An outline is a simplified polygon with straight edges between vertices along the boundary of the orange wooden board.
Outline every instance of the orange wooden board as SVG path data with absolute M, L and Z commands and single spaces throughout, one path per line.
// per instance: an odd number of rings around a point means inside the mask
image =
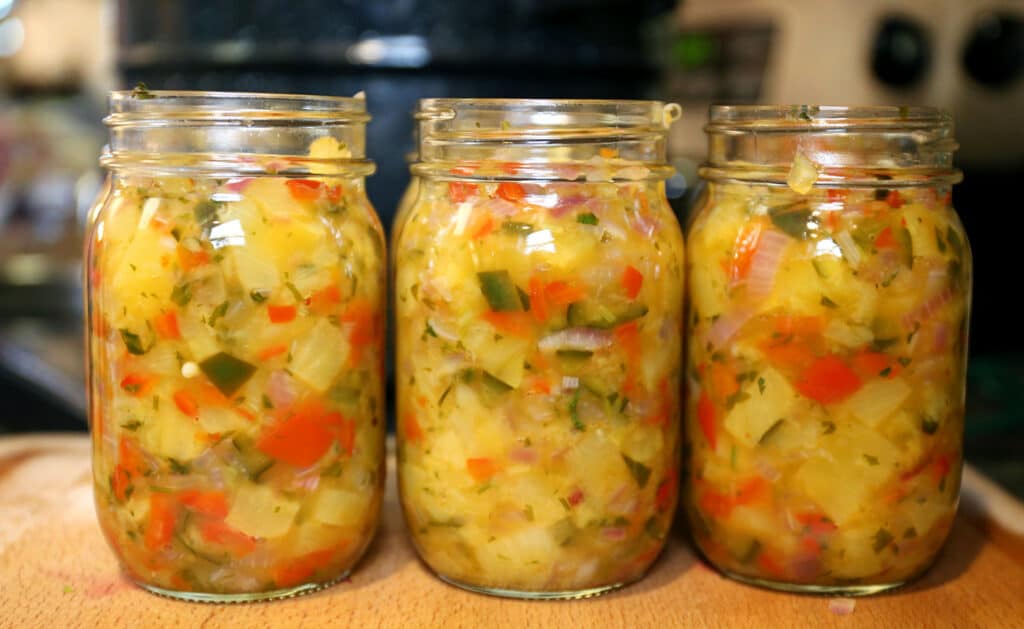
M 507 600 L 469 593 L 441 583 L 418 561 L 404 531 L 392 476 L 381 527 L 370 551 L 348 582 L 309 596 L 258 604 L 216 605 L 172 601 L 144 592 L 124 579 L 96 524 L 91 491 L 88 440 L 79 434 L 0 438 L 0 627 L 344 627 L 578 627 L 807 627 L 811 626 L 944 627 L 1007 627 L 1024 625 L 1024 507 L 975 472 L 965 474 L 963 509 L 939 562 L 916 584 L 890 594 L 858 599 L 852 616 L 839 617 L 828 611 L 829 599 L 770 592 L 725 580 L 696 558 L 679 531 L 674 531 L 667 549 L 644 581 L 603 597 L 581 601 L 531 602 Z

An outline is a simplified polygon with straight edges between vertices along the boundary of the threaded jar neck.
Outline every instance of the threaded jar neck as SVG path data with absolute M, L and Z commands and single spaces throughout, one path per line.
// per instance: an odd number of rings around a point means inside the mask
M 726 181 L 784 185 L 796 159 L 802 154 L 819 171 L 815 185 L 821 187 L 849 187 L 876 186 L 883 180 L 887 187 L 959 183 L 963 175 L 953 165 L 953 154 L 958 147 L 954 139 L 952 117 L 942 110 L 926 107 L 850 107 L 795 105 L 791 106 L 712 106 L 705 130 L 708 135 L 708 161 L 700 171 L 702 178 L 717 182 Z
M 109 115 L 103 120 L 110 130 L 110 141 L 100 161 L 111 170 L 141 170 L 151 174 L 201 174 L 210 176 L 248 174 L 368 176 L 375 170 L 373 162 L 365 158 L 365 127 L 370 118 L 363 98 L 275 94 L 217 92 L 155 91 L 137 90 L 112 92 L 109 99 Z
M 419 122 L 419 161 L 413 168 L 414 174 L 447 178 L 459 178 L 569 180 L 596 178 L 600 180 L 662 179 L 672 175 L 666 156 L 667 129 L 680 115 L 680 106 L 657 101 L 504 99 L 425 99 L 420 101 L 416 117 Z M 514 164 L 514 169 L 492 169 L 474 167 L 486 163 Z

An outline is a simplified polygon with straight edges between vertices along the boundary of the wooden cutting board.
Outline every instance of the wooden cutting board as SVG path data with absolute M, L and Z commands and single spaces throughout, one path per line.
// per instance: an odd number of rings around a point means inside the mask
M 448 586 L 433 577 L 418 560 L 404 532 L 392 474 L 382 524 L 374 544 L 349 581 L 319 593 L 295 599 L 256 604 L 218 605 L 177 602 L 144 592 L 124 579 L 96 524 L 91 491 L 88 440 L 84 435 L 37 435 L 0 439 L 0 627 L 310 627 L 524 627 L 763 627 L 767 626 L 988 627 L 1024 626 L 1024 506 L 975 471 L 967 469 L 960 517 L 940 560 L 924 578 L 908 588 L 880 596 L 858 599 L 852 615 L 839 617 L 829 611 L 829 598 L 775 593 L 724 580 L 694 556 L 680 533 L 674 532 L 666 550 L 644 581 L 611 594 L 586 601 L 524 602 L 477 595 Z

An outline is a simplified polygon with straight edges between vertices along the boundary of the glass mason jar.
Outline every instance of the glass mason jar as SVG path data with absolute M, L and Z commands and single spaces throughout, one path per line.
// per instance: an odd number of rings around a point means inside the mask
M 677 491 L 684 260 L 682 233 L 665 197 L 663 181 L 672 172 L 665 162 L 665 131 L 679 113 L 678 106 L 646 101 L 591 101 L 446 99 L 420 101 L 420 161 L 412 169 L 420 179 L 419 195 L 398 233 L 396 295 L 399 486 L 406 519 L 420 557 L 444 580 L 474 591 L 520 598 L 572 598 L 593 595 L 639 579 L 659 554 L 672 521 Z
M 362 99 L 229 93 L 113 92 L 110 101 L 110 144 L 101 161 L 110 172 L 108 187 L 91 212 L 86 244 L 86 293 L 89 401 L 96 503 L 101 528 L 128 574 L 145 589 L 173 597 L 206 601 L 257 600 L 312 591 L 345 577 L 374 535 L 384 484 L 383 318 L 385 311 L 386 261 L 381 226 L 363 186 L 374 165 L 364 158 L 365 103 Z
M 688 230 L 689 266 L 687 451 L 689 458 L 685 505 L 696 542 L 707 559 L 731 578 L 781 590 L 868 594 L 899 586 L 925 571 L 950 532 L 956 509 L 962 461 L 967 336 L 971 281 L 971 257 L 964 231 L 950 204 L 950 189 L 962 176 L 951 164 L 954 143 L 950 116 L 929 108 L 761 107 L 712 107 L 709 126 L 709 161 L 700 174 L 710 183 L 706 200 Z

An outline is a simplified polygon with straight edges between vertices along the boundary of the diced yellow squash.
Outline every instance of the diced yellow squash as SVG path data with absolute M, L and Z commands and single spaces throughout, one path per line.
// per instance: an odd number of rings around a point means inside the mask
M 327 389 L 341 370 L 348 358 L 350 350 L 348 340 L 341 330 L 324 319 L 320 319 L 308 333 L 294 342 L 292 346 L 292 359 L 290 366 L 292 373 L 318 392 L 322 393 Z
M 599 506 L 604 504 L 613 493 L 623 487 L 636 487 L 636 482 L 631 475 L 618 447 L 599 430 L 588 430 L 582 438 L 566 455 L 569 470 L 588 470 L 580 479 L 583 491 L 587 499 L 588 506 Z
M 898 449 L 878 432 L 859 423 L 842 423 L 834 433 L 821 438 L 824 450 L 802 464 L 795 474 L 795 484 L 817 503 L 836 524 L 841 526 L 855 517 L 869 515 L 872 507 L 872 493 L 895 474 L 902 458 Z
M 154 455 L 165 458 L 172 458 L 182 463 L 190 461 L 202 454 L 206 447 L 205 435 L 193 419 L 187 417 L 171 404 L 162 404 L 158 416 L 146 422 L 137 430 L 141 446 Z
M 189 315 L 178 317 L 180 332 L 188 347 L 190 354 L 189 358 L 194 362 L 200 362 L 222 350 L 212 329 L 196 317 Z
M 367 520 L 371 496 L 369 492 L 363 492 L 359 493 L 340 488 L 326 486 L 320 488 L 313 499 L 311 513 L 314 519 L 327 525 L 354 527 L 360 526 Z
M 244 483 L 236 491 L 226 521 L 229 525 L 247 535 L 262 538 L 274 538 L 284 536 L 291 527 L 299 510 L 300 504 L 281 495 L 268 486 Z
M 280 285 L 280 274 L 277 268 L 269 257 L 256 254 L 248 247 L 232 247 L 230 255 L 234 262 L 235 271 L 245 292 L 250 293 L 254 291 L 271 291 Z
M 135 231 L 117 267 L 107 271 L 109 280 L 108 287 L 115 297 L 117 306 L 107 310 L 115 327 L 130 327 L 127 319 L 146 321 L 159 314 L 166 298 L 174 288 L 172 276 L 161 264 L 161 257 L 165 254 L 170 255 L 174 253 L 174 239 L 165 237 L 157 231 L 148 228 Z
M 751 381 L 744 384 L 743 392 L 749 397 L 735 404 L 726 416 L 724 423 L 725 429 L 740 442 L 748 447 L 755 447 L 762 437 L 778 420 L 786 418 L 790 413 L 793 405 L 798 399 L 794 390 L 785 377 L 774 369 L 766 368 L 758 374 L 763 381 Z
M 870 381 L 854 394 L 844 403 L 847 409 L 858 419 L 871 427 L 875 427 L 900 407 L 911 393 L 911 389 L 902 378 L 879 378 Z

